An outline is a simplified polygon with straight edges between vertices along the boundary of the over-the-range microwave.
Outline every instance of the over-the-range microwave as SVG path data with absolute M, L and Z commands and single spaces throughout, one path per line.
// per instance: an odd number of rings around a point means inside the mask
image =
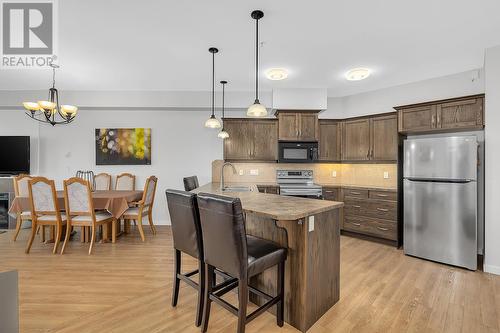
M 318 159 L 318 142 L 291 142 L 281 141 L 278 143 L 279 151 L 279 157 L 278 162 L 283 163 L 315 163 Z

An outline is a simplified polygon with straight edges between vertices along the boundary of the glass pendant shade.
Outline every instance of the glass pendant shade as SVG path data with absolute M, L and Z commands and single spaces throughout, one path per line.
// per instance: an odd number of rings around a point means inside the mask
M 70 105 L 61 105 L 60 110 L 63 115 L 71 118 L 75 116 L 77 112 L 78 108 L 76 106 Z
M 225 139 L 229 137 L 228 131 L 227 133 L 223 128 L 218 134 L 218 137 L 222 139 Z
M 268 114 L 267 110 L 264 105 L 260 104 L 260 103 L 257 99 L 247 110 L 247 116 L 252 117 L 266 117 Z
M 31 111 L 36 111 L 40 110 L 40 107 L 38 103 L 34 102 L 23 102 L 23 105 L 26 110 Z
M 215 116 L 216 115 L 211 115 L 209 119 L 205 122 L 205 127 L 214 129 L 215 128 L 220 128 L 221 126 L 220 122 L 219 121 Z
M 57 104 L 53 102 L 49 101 L 38 101 L 38 105 L 41 106 L 39 107 L 45 110 L 52 110 L 56 108 Z

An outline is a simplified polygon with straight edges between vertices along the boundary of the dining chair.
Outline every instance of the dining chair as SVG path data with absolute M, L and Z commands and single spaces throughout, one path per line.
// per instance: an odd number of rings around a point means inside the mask
M 91 190 L 89 182 L 78 177 L 74 177 L 64 181 L 64 197 L 66 209 L 67 219 L 68 220 L 65 238 L 61 252 L 62 255 L 65 250 L 70 234 L 71 227 L 78 226 L 91 228 L 91 240 L 88 254 L 91 255 L 96 236 L 96 231 L 97 227 L 107 224 L 112 224 L 113 239 L 115 239 L 116 233 L 116 226 L 117 222 L 113 215 L 108 212 L 100 211 L 96 213 L 94 209 Z
M 284 323 L 284 297 L 285 263 L 288 250 L 273 242 L 246 234 L 245 223 L 246 223 L 240 199 L 205 193 L 198 193 L 197 198 L 203 242 L 203 248 L 205 267 L 205 288 L 203 318 L 201 331 L 206 332 L 208 327 L 211 305 L 212 301 L 217 303 L 238 317 L 237 333 L 244 333 L 246 324 L 251 321 L 271 307 L 277 305 L 276 314 L 277 326 L 282 327 Z M 274 267 L 277 267 L 276 282 L 276 296 L 272 296 L 249 285 L 250 278 Z M 249 291 L 265 299 L 265 303 L 248 315 L 247 310 Z M 220 297 L 235 288 L 238 288 L 239 307 L 237 308 Z M 228 275 L 227 284 L 214 285 L 214 269 L 219 269 Z
M 36 232 L 38 226 L 51 226 L 56 228 L 54 243 L 53 254 L 56 254 L 62 232 L 62 227 L 67 224 L 67 218 L 65 214 L 61 213 L 58 204 L 54 181 L 43 177 L 34 177 L 28 181 L 28 189 L 31 207 L 32 225 L 32 232 L 25 252 L 29 254 Z
M 95 186 L 95 190 L 102 190 L 106 191 L 107 190 L 111 190 L 111 175 L 107 173 L 98 173 L 94 178 Z
M 21 196 L 22 197 L 29 197 L 28 182 L 33 178 L 29 175 L 25 174 L 21 174 L 13 178 L 13 182 L 15 195 L 17 197 Z M 16 219 L 16 227 L 15 232 L 13 237 L 13 241 L 16 241 L 19 233 L 22 227 L 22 223 L 26 221 L 31 221 L 31 211 L 23 211 L 17 214 Z
M 142 218 L 147 216 L 153 234 L 156 235 L 156 229 L 153 223 L 152 216 L 152 212 L 154 201 L 156 188 L 158 179 L 154 176 L 149 176 L 146 181 L 142 199 L 138 202 L 136 207 L 130 207 L 122 216 L 126 223 L 131 220 L 136 220 L 139 231 L 143 242 L 145 241 L 144 232 L 142 226 Z
M 122 173 L 116 177 L 115 190 L 131 190 L 131 191 L 135 190 L 135 184 L 136 176 L 129 173 Z
M 191 177 L 187 177 L 183 178 L 183 180 L 185 191 L 191 191 L 199 187 L 199 184 L 197 176 L 189 176 Z

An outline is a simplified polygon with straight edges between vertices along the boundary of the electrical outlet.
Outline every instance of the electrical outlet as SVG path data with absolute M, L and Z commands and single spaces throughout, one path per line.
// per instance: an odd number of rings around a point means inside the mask
M 242 176 L 244 175 L 244 170 L 242 169 L 239 170 L 239 175 Z
M 308 231 L 310 232 L 314 231 L 314 216 L 310 216 L 309 218 L 308 225 Z
M 259 175 L 259 170 L 257 169 L 251 169 L 250 171 L 250 175 L 254 175 L 255 176 Z
M 334 169 L 332 172 L 332 177 L 336 178 L 337 177 L 337 173 Z
M 384 180 L 385 179 L 389 179 L 389 172 L 384 172 L 383 175 Z

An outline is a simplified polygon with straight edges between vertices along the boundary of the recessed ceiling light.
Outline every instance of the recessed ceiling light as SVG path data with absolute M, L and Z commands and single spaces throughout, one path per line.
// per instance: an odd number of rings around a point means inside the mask
M 349 70 L 345 75 L 346 79 L 350 81 L 357 81 L 365 79 L 369 77 L 371 73 L 371 70 L 367 68 L 356 68 Z
M 288 76 L 288 72 L 286 69 L 282 68 L 272 68 L 268 70 L 267 69 L 266 74 L 267 78 L 271 80 L 283 80 L 287 78 Z

